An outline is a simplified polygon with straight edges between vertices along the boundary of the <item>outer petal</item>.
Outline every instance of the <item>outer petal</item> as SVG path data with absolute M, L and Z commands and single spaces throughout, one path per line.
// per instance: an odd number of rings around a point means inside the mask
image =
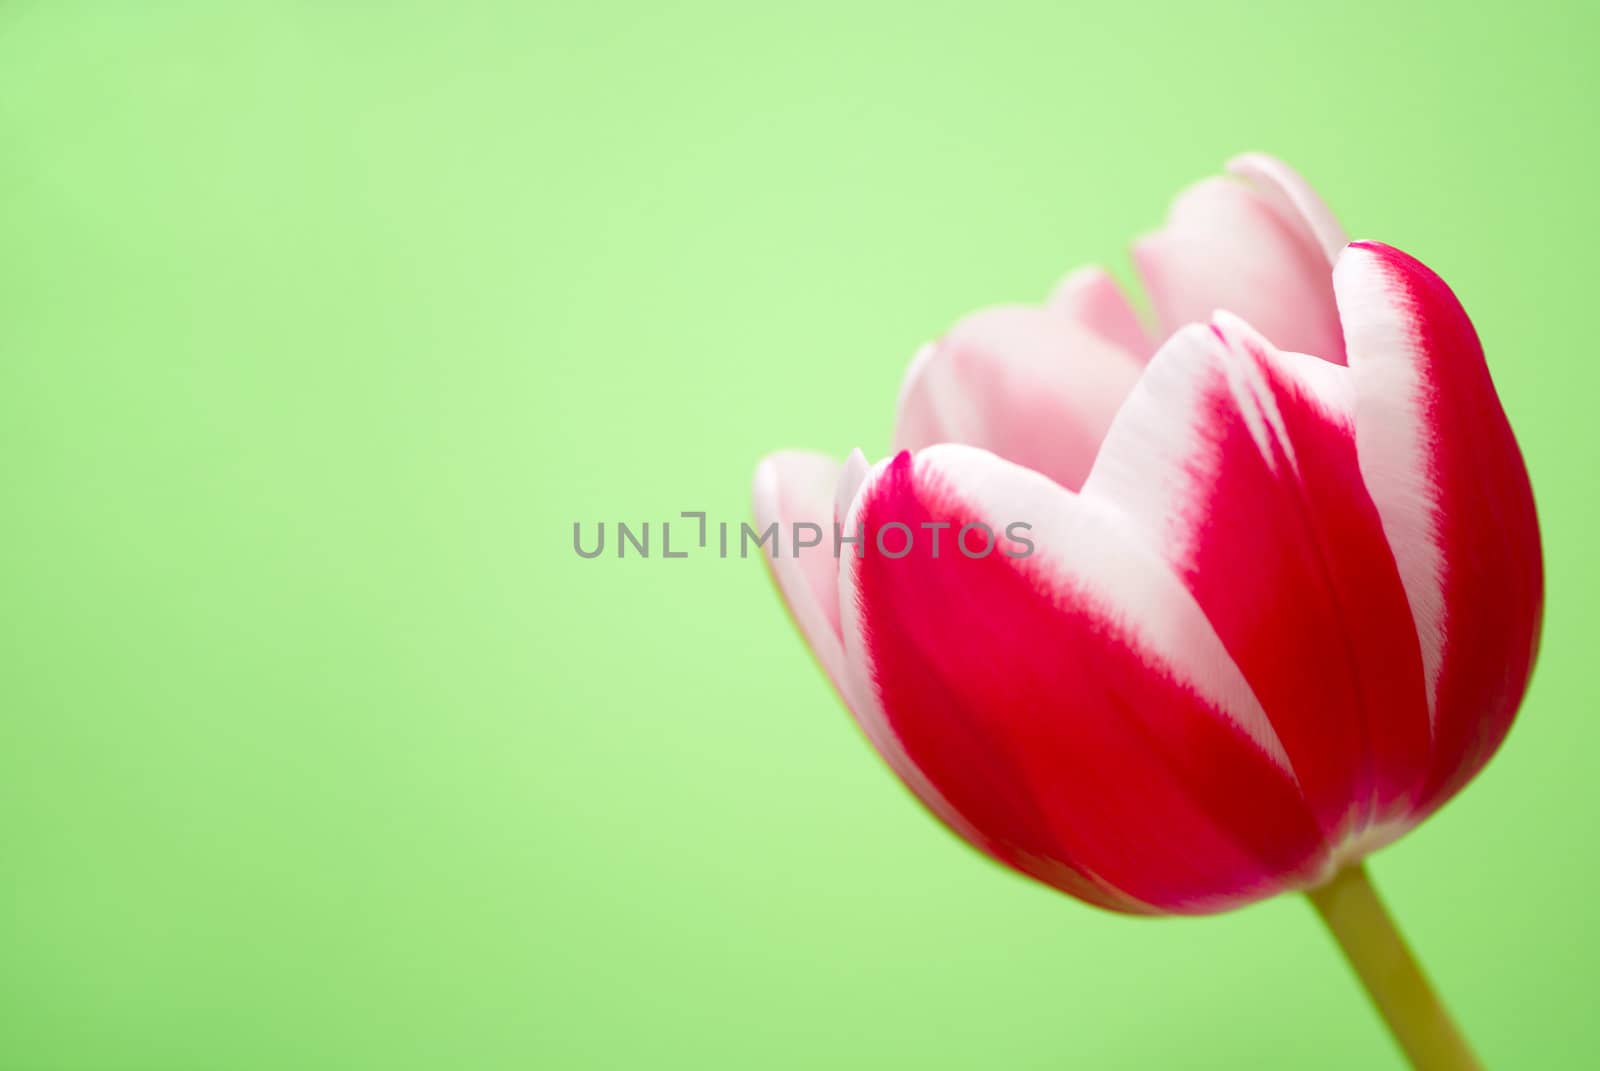
M 961 446 L 941 446 L 882 465 L 869 477 L 851 513 L 869 534 L 865 554 L 844 561 L 840 577 L 848 673 L 917 780 L 934 789 L 977 845 L 1009 865 L 1077 896 L 1117 910 L 1216 911 L 1302 883 L 1321 866 L 1322 840 L 1279 742 L 1236 667 L 1181 584 L 1132 534 L 1117 514 L 985 452 Z M 958 531 L 976 520 L 988 523 L 999 538 L 993 552 L 973 559 L 960 550 Z M 1018 558 L 1023 544 L 1003 538 L 1011 522 L 1026 522 L 1035 552 Z M 948 524 L 936 554 L 928 525 Z M 903 534 L 892 523 L 905 524 L 916 539 L 902 557 Z M 968 551 L 982 549 L 983 536 L 974 529 L 965 539 Z
M 1523 460 L 1494 389 L 1476 333 L 1453 293 L 1437 275 L 1409 255 L 1379 243 L 1358 242 L 1343 253 L 1333 274 L 1349 348 L 1360 465 L 1395 554 L 1419 633 L 1436 743 L 1422 806 L 1436 807 L 1467 782 L 1492 755 L 1509 727 L 1529 679 L 1539 637 L 1543 598 L 1542 562 L 1536 513 Z
M 983 447 L 1044 474 L 1067 487 L 1078 487 L 1087 473 L 1110 420 L 1138 377 L 1142 362 L 1124 350 L 1058 312 L 1040 307 L 987 308 L 962 320 L 946 336 L 920 353 L 909 370 L 901 394 L 894 439 L 895 449 L 916 449 L 942 442 L 958 442 Z
M 763 531 L 775 523 L 779 527 L 777 556 L 767 558 L 772 574 L 792 616 L 829 678 L 839 687 L 842 679 L 843 650 L 840 636 L 837 577 L 838 561 L 833 552 L 836 489 L 840 482 L 842 467 L 838 461 L 821 454 L 799 451 L 783 451 L 766 457 L 757 466 L 753 487 L 753 504 L 758 528 Z M 819 546 L 796 550 L 792 536 L 796 522 L 815 524 L 824 535 Z
M 1403 829 L 1425 772 L 1429 733 L 1418 644 L 1398 570 L 1358 468 L 1349 371 L 1314 357 L 1278 352 L 1244 323 L 1223 313 L 1214 325 L 1181 331 L 1159 352 L 1114 424 L 1083 494 L 1121 509 L 1183 579 L 1266 710 L 1330 843 L 1356 837 L 1381 823 L 1396 833 Z
M 1235 162 L 1244 181 L 1214 177 L 1189 188 L 1173 203 L 1165 228 L 1134 243 L 1133 258 L 1149 292 L 1163 335 L 1189 323 L 1207 321 L 1219 308 L 1243 317 L 1284 349 L 1312 354 L 1344 364 L 1344 344 L 1332 289 L 1330 244 L 1341 237 L 1331 215 L 1287 165 L 1261 157 L 1247 157 Z

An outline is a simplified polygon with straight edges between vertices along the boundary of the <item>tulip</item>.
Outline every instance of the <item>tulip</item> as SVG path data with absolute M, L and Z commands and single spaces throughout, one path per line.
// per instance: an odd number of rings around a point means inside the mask
M 980 310 L 915 356 L 900 392 L 891 456 L 878 463 L 783 451 L 760 462 L 753 492 L 758 524 L 809 522 L 861 541 L 782 551 L 768 563 L 800 631 L 872 744 L 922 803 L 947 826 L 993 860 L 1095 906 L 1134 915 L 1220 912 L 1287 891 L 1308 891 L 1416 1067 L 1477 1066 L 1372 892 L 1362 860 L 1436 811 L 1481 770 L 1506 735 L 1530 678 L 1542 616 L 1542 552 L 1528 477 L 1469 319 L 1446 283 L 1414 257 L 1376 241 L 1351 242 L 1314 190 L 1283 162 L 1252 154 L 1179 196 L 1163 229 L 1135 243 L 1132 258 L 1154 314 L 1147 323 L 1107 273 L 1095 267 L 1071 274 L 1044 305 Z M 982 524 L 1000 548 L 984 555 L 957 552 L 954 535 Z M 873 537 L 896 525 L 891 553 Z M 1030 545 L 1002 534 L 1019 521 Z

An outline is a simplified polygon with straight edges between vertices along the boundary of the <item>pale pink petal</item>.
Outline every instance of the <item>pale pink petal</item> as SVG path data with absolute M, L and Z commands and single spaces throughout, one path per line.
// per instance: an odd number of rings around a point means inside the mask
M 1174 202 L 1164 228 L 1135 242 L 1132 256 L 1149 294 L 1162 334 L 1169 334 L 1185 324 L 1208 321 L 1218 309 L 1243 317 L 1282 349 L 1313 354 L 1339 364 L 1345 363 L 1343 338 L 1333 294 L 1330 263 L 1323 240 L 1301 212 L 1287 218 L 1280 204 L 1289 198 L 1277 187 L 1268 194 L 1232 178 L 1211 178 L 1188 189 Z
M 839 687 L 843 671 L 837 592 L 838 560 L 834 554 L 835 501 L 842 469 L 840 462 L 821 454 L 802 451 L 783 451 L 765 457 L 757 466 L 753 484 L 753 507 L 758 531 L 764 532 L 775 523 L 777 555 L 762 551 L 790 613 L 829 678 Z M 819 545 L 797 550 L 794 529 L 796 522 L 818 526 L 823 534 Z M 809 542 L 812 534 L 807 530 L 804 541 Z
M 1228 172 L 1252 186 L 1287 220 L 1299 219 L 1302 227 L 1314 237 L 1326 256 L 1330 267 L 1349 240 L 1346 232 L 1323 200 L 1298 172 L 1277 158 L 1262 153 L 1246 153 L 1231 159 L 1225 167 Z
M 1073 271 L 1059 284 L 1048 302 L 1048 306 L 1082 325 L 1108 342 L 1141 359 L 1149 357 L 1155 351 L 1156 343 L 1132 306 L 1122 288 L 1110 274 L 1098 266 L 1089 266 Z
M 1067 487 L 1078 487 L 1090 467 L 1106 427 L 1140 373 L 1142 363 L 1130 353 L 1057 312 L 1043 308 L 1018 306 L 985 309 L 962 320 L 944 337 L 921 352 L 908 371 L 902 391 L 894 438 L 895 449 L 918 449 L 944 441 L 979 446 L 1046 475 Z
M 859 490 L 865 479 L 870 467 L 861 449 L 854 449 L 847 458 L 837 482 L 834 506 L 834 517 L 841 527 Z

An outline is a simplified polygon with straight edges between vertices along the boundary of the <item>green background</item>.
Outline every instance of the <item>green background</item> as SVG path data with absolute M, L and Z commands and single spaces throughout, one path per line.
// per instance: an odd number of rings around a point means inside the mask
M 3 1068 L 1386 1068 L 1399 1060 L 1308 905 L 1292 897 L 1207 921 L 1129 920 L 1101 914 L 982 862 L 917 808 L 861 740 L 795 636 L 758 562 L 577 559 L 572 522 L 659 520 L 693 508 L 742 521 L 753 462 L 778 446 L 884 451 L 901 369 L 917 345 L 984 302 L 1038 299 L 1072 265 L 1123 262 L 1125 241 L 1158 223 L 1172 194 L 1246 148 L 1279 153 L 1312 177 L 1351 229 L 1420 254 L 1451 281 L 1478 322 L 1540 498 L 1550 583 L 1545 646 L 1532 694 L 1504 753 L 1457 803 L 1375 861 L 1376 878 L 1491 1067 L 1577 1067 L 1595 1048 L 1596 594 L 1595 118 L 1600 20 L 1593 6 L 1186 3 L 1152 5 L 265 5 L 4 3 L 0 12 L 0 1059 Z

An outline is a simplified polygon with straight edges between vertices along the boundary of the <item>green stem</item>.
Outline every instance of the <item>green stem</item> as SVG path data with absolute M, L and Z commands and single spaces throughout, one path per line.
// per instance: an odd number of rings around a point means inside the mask
M 1306 893 L 1340 946 L 1415 1071 L 1482 1071 L 1482 1067 L 1419 967 L 1372 884 L 1364 866 L 1359 863 L 1339 871 L 1330 881 Z

